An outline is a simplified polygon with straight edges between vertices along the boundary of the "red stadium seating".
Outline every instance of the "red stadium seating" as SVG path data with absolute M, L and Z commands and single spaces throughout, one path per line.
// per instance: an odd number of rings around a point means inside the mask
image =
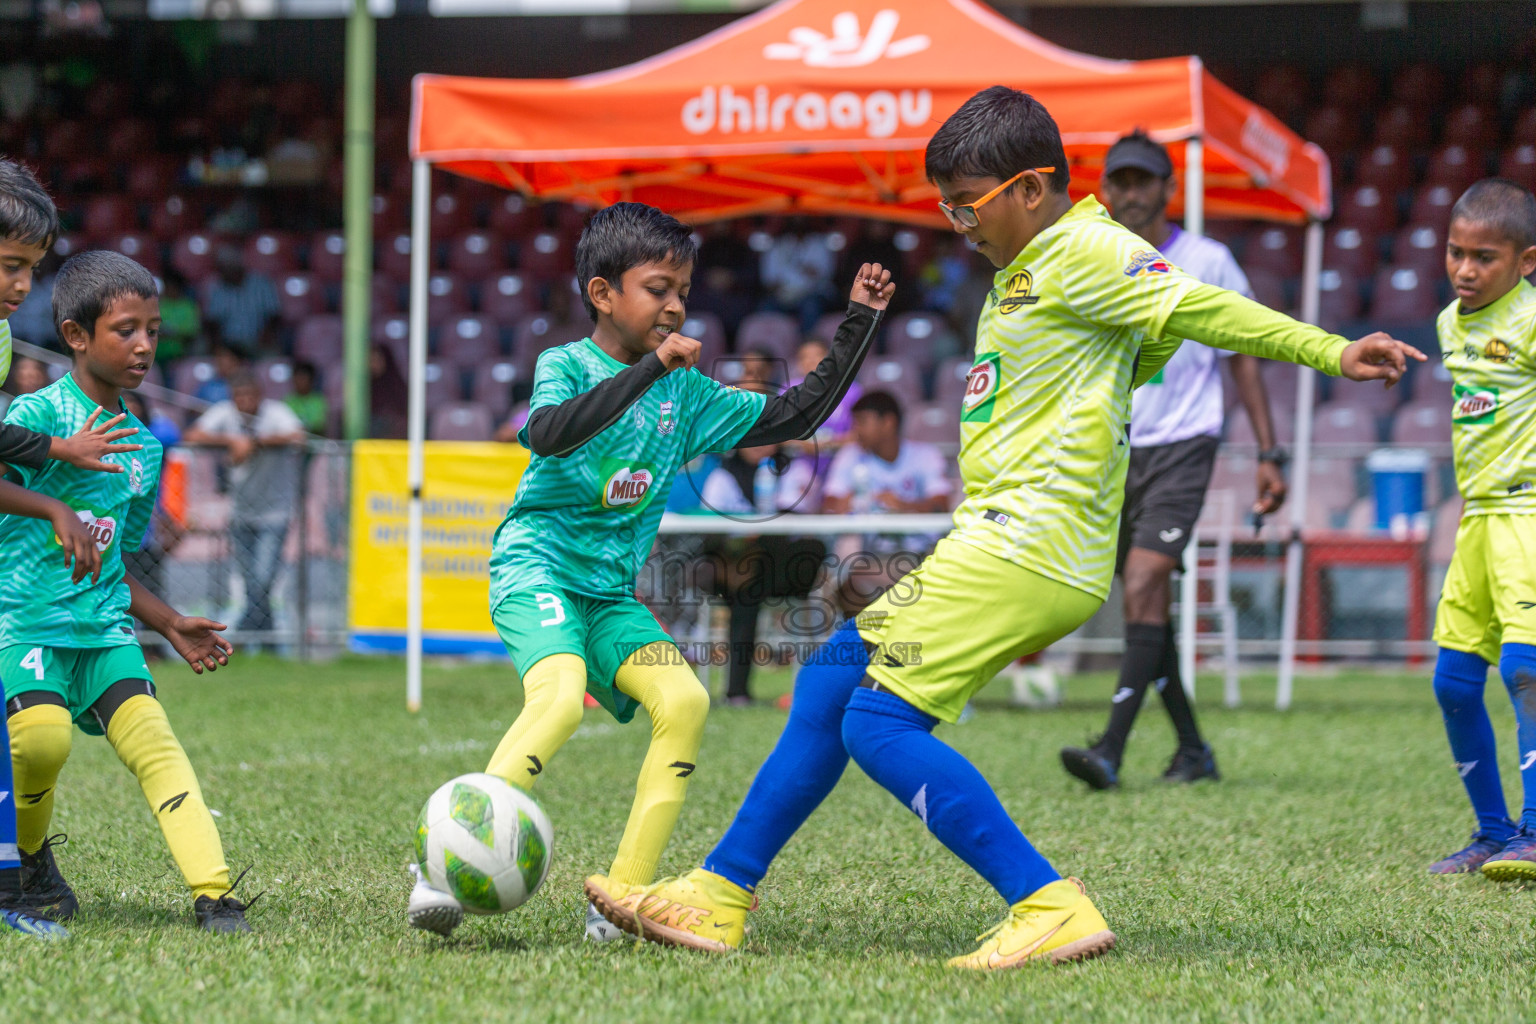
M 378 248 L 378 269 L 391 278 L 403 284 L 409 282 L 411 273 L 411 253 L 412 239 L 409 232 L 400 231 L 391 233 L 381 237 Z
M 128 194 L 137 199 L 157 200 L 168 193 L 174 180 L 174 171 L 170 163 L 165 158 L 152 155 L 146 155 L 134 160 L 128 167 L 125 182 Z
M 960 422 L 957 407 L 934 403 L 907 410 L 903 419 L 903 433 L 910 440 L 948 446 L 958 446 L 960 439 Z
M 399 231 L 407 230 L 409 226 L 409 194 L 399 197 L 385 193 L 374 194 L 372 202 L 373 222 L 373 233 L 377 238 Z
M 723 325 L 717 315 L 706 311 L 700 311 L 688 315 L 681 328 L 681 332 L 684 336 L 693 338 L 701 343 L 701 351 L 697 366 L 705 375 L 710 375 L 710 368 L 727 353 L 727 339 Z
M 1337 399 L 1317 406 L 1313 414 L 1313 437 L 1318 444 L 1374 444 L 1379 439 L 1373 415 L 1347 399 Z
M 124 164 L 154 152 L 155 144 L 155 133 L 153 124 L 144 118 L 114 118 L 106 142 L 106 155 L 115 163 Z
M 520 238 L 533 233 L 541 225 L 541 210 L 518 193 L 508 193 L 492 204 L 489 220 L 489 229 L 507 238 Z
M 299 324 L 296 331 L 293 349 L 295 358 L 307 360 L 322 368 L 330 367 L 341 362 L 344 346 L 343 326 L 341 316 L 333 314 L 321 314 L 310 317 Z
M 911 357 L 890 356 L 867 359 L 861 368 L 857 379 L 867 392 L 878 390 L 890 393 L 905 410 L 912 411 L 922 403 L 922 390 L 921 373 L 917 360 Z
M 201 385 L 213 379 L 217 372 L 213 359 L 206 357 L 189 357 L 175 362 L 171 376 L 172 386 L 174 390 L 189 394 L 194 394 Z
M 1395 145 L 1379 144 L 1372 147 L 1359 163 L 1356 174 L 1359 185 L 1373 186 L 1389 197 L 1407 188 L 1412 181 L 1412 167 L 1408 156 L 1404 149 Z
M 72 120 L 62 120 L 52 124 L 43 136 L 43 155 L 50 162 L 61 163 L 81 157 L 88 152 L 94 133 L 83 122 Z
M 1445 273 L 1445 240 L 1443 234 L 1430 225 L 1422 224 L 1411 224 L 1397 233 L 1392 250 L 1392 262 L 1394 266 L 1410 268 L 1419 273 L 1422 280 L 1433 281 Z
M 310 317 L 325 312 L 326 306 L 323 286 L 312 274 L 295 272 L 281 276 L 275 281 L 280 309 L 279 316 L 286 323 L 296 325 Z
M 323 231 L 315 234 L 311 239 L 308 251 L 308 267 L 320 280 L 330 283 L 341 282 L 344 273 L 346 242 L 344 233 L 337 231 Z
M 1520 113 L 1516 119 L 1510 134 L 1510 140 L 1514 142 L 1536 144 L 1536 107 L 1529 107 Z
M 1346 324 L 1359 318 L 1363 308 L 1358 279 L 1352 274 L 1340 270 L 1324 269 L 1319 278 L 1319 325 L 1330 331 L 1337 331 Z
M 1392 442 L 1407 444 L 1443 444 L 1451 438 L 1451 408 L 1449 402 L 1425 402 L 1416 400 L 1400 408 L 1392 422 L 1391 437 Z
M 1257 102 L 1284 120 L 1293 120 L 1305 106 L 1310 90 L 1310 84 L 1305 73 L 1297 66 L 1290 64 L 1278 64 L 1264 69 L 1257 77 L 1254 87 L 1254 96 Z
M 1379 97 L 1379 81 L 1375 73 L 1358 63 L 1349 63 L 1336 66 L 1328 72 L 1324 84 L 1324 99 L 1326 103 L 1345 110 L 1368 111 L 1374 107 Z
M 1428 186 L 1442 185 L 1459 194 L 1474 181 L 1485 176 L 1486 159 L 1481 150 L 1473 150 L 1458 144 L 1452 144 L 1437 150 L 1430 159 L 1424 182 Z
M 1272 423 L 1277 443 L 1290 444 L 1294 439 L 1295 404 L 1294 393 L 1288 393 L 1266 383 L 1270 399 L 1270 410 Z M 1231 445 L 1256 445 L 1256 440 L 1249 417 L 1239 409 L 1235 414 L 1229 417 L 1226 423 L 1226 439 Z
M 392 315 L 405 309 L 405 285 L 380 272 L 375 272 L 371 278 L 370 296 L 372 315 L 376 317 Z
M 1394 146 L 1409 150 L 1420 150 L 1429 143 L 1430 127 L 1424 112 L 1402 104 L 1395 104 L 1384 111 L 1376 118 L 1373 139 L 1374 143 Z
M 1296 276 L 1301 272 L 1302 256 L 1300 234 L 1294 229 L 1273 225 L 1265 228 L 1247 245 L 1245 252 L 1245 266 L 1258 270 L 1266 270 L 1287 278 Z
M 1425 187 L 1416 194 L 1409 216 L 1409 223 L 1432 226 L 1442 236 L 1447 229 L 1451 218 L 1451 211 L 1459 194 L 1443 185 Z
M 82 229 L 88 238 L 98 240 L 105 239 L 122 232 L 133 231 L 137 228 L 133 204 L 125 197 L 113 195 L 101 195 L 88 200 L 84 207 L 82 218 Z
M 1453 384 L 1451 377 L 1436 353 L 1430 353 L 1429 361 L 1413 370 L 1411 382 L 1411 395 L 1414 403 L 1439 404 L 1449 408 L 1452 402 Z
M 955 358 L 942 363 L 935 371 L 934 404 L 949 410 L 951 415 L 957 415 L 963 401 L 969 372 L 973 364 L 971 358 Z
M 427 318 L 430 325 L 437 327 L 450 318 L 467 314 L 470 310 L 468 287 L 463 280 L 456 275 L 444 273 L 439 273 L 430 277 L 428 283 L 428 309 Z
M 526 316 L 517 326 L 514 332 L 513 359 L 522 375 L 530 377 L 535 367 L 538 356 L 548 348 L 579 340 L 590 332 L 590 323 L 583 317 L 578 321 L 561 323 L 545 312 Z
M 1433 321 L 1440 309 L 1435 281 L 1410 268 L 1397 268 L 1387 267 L 1379 271 L 1375 283 L 1370 318 L 1373 323 L 1385 325 L 1416 325 Z
M 218 240 L 213 235 L 202 232 L 193 232 L 177 239 L 172 245 L 170 263 L 189 282 L 198 283 L 210 276 L 214 270 L 215 249 Z
M 390 349 L 397 366 L 403 368 L 408 365 L 409 339 L 409 322 L 407 317 L 402 315 L 375 317 L 371 331 L 371 340 L 373 344 L 382 345 Z
M 792 366 L 796 349 L 801 341 L 799 329 L 794 319 L 786 314 L 769 312 L 751 314 L 744 318 L 738 328 L 734 350 L 739 356 L 755 350 L 762 350 Z
M 536 298 L 520 274 L 508 270 L 480 283 L 479 290 L 479 308 L 481 312 L 497 321 L 501 325 L 509 327 L 536 308 Z
M 265 398 L 280 400 L 292 390 L 292 363 L 286 359 L 263 359 L 256 364 L 254 371 L 261 385 Z
M 1373 186 L 1366 185 L 1352 189 L 1345 193 L 1340 202 L 1335 224 L 1355 227 L 1365 234 L 1376 235 L 1393 229 L 1397 222 L 1397 213 L 1391 196 Z
M 1357 110 L 1330 105 L 1316 109 L 1309 114 L 1303 126 L 1303 137 L 1315 143 L 1330 154 L 1342 153 L 1356 148 L 1360 141 L 1360 124 Z
M 428 410 L 436 409 L 463 400 L 462 374 L 459 369 L 437 361 L 428 361 L 425 365 L 425 380 L 426 406 Z
M 442 361 L 463 368 L 472 368 L 491 364 L 500 356 L 500 346 L 497 326 L 491 318 L 475 315 L 464 315 L 451 318 L 443 322 L 438 333 L 438 355 Z
M 467 230 L 470 226 L 470 210 L 451 192 L 434 195 L 432 202 L 432 210 L 430 218 L 430 233 L 433 238 L 449 238 Z
M 502 360 L 476 369 L 472 391 L 473 400 L 486 406 L 497 420 L 505 418 L 512 404 L 512 386 L 519 379 L 516 364 L 510 361 Z
M 244 248 L 243 259 L 247 269 L 274 278 L 296 271 L 299 265 L 297 241 L 290 234 L 278 232 L 259 232 L 249 237 Z
M 151 206 L 148 225 L 151 232 L 163 242 L 169 242 L 193 230 L 198 226 L 191 206 L 181 195 L 170 195 Z
M 1357 278 L 1368 278 L 1375 271 L 1378 255 L 1374 236 L 1368 236 L 1355 227 L 1345 226 L 1332 229 L 1328 234 L 1324 247 L 1323 267 L 1347 273 Z
M 1427 62 L 1416 62 L 1400 68 L 1391 77 L 1391 94 L 1393 101 L 1423 110 L 1440 104 L 1446 94 L 1444 73 L 1437 65 Z
M 1500 159 L 1498 175 L 1516 182 L 1529 189 L 1536 190 L 1536 144 L 1528 143 L 1520 143 L 1509 148 Z
M 1286 294 L 1285 279 L 1273 271 L 1260 268 L 1248 268 L 1244 268 L 1255 300 L 1272 309 L 1283 312 L 1288 311 L 1291 307 Z
M 449 270 L 467 277 L 484 278 L 506 268 L 507 245 L 503 239 L 483 231 L 470 231 L 452 238 L 448 243 L 447 266 Z
M 546 283 L 570 273 L 574 265 L 573 245 L 557 232 L 545 231 L 537 234 L 522 246 L 519 269 L 532 280 L 541 283 Z
M 157 241 L 150 235 L 136 232 L 128 232 L 105 240 L 105 247 L 122 253 L 137 261 L 152 273 L 158 275 L 163 271 L 160 247 Z
M 1402 403 L 1406 396 L 1406 389 L 1399 387 L 1388 389 L 1378 382 L 1369 383 L 1338 379 L 1331 382 L 1331 404 L 1350 406 L 1371 417 L 1379 419 L 1390 416 Z
M 429 436 L 434 440 L 489 441 L 495 429 L 494 418 L 487 407 L 477 402 L 454 402 L 431 409 Z
M 1442 141 L 1448 145 L 1459 145 L 1471 150 L 1482 151 L 1496 142 L 1498 132 L 1497 117 L 1494 112 L 1475 103 L 1468 103 L 1457 108 L 1447 117 L 1442 135 Z
M 937 314 L 922 312 L 910 312 L 897 315 L 887 324 L 883 340 L 884 350 L 894 356 L 911 357 L 917 365 L 932 367 L 936 362 L 935 347 L 943 349 L 947 346 L 950 352 L 955 351 L 953 332 L 945 320 Z

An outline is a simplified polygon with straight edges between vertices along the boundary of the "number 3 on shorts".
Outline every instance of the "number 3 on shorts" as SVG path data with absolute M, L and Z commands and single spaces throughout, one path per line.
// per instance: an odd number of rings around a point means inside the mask
M 37 681 L 43 681 L 45 677 L 45 667 L 43 655 L 44 647 L 34 647 L 20 660 L 19 667 L 23 669 L 31 669 Z
M 542 611 L 553 611 L 553 616 L 540 622 L 540 626 L 554 626 L 563 623 L 566 617 L 561 600 L 556 594 L 545 592 L 535 592 L 536 608 Z M 38 679 L 42 678 L 41 662 L 39 660 Z M 32 653 L 40 655 L 40 648 Z M 27 662 L 23 661 L 22 666 L 26 666 Z

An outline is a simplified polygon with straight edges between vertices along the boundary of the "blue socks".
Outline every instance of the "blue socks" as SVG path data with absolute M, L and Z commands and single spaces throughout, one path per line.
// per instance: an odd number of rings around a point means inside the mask
M 20 863 L 17 842 L 17 828 L 12 764 L 8 732 L 4 722 L 4 697 L 3 682 L 0 682 L 0 891 L 20 892 Z
M 1520 758 L 1519 765 L 1524 789 L 1524 803 L 1520 824 L 1525 832 L 1536 832 L 1536 644 L 1504 643 L 1501 649 L 1500 672 L 1513 704 L 1517 725 L 1517 742 Z
M 890 692 L 861 688 L 855 690 L 843 718 L 842 735 L 848 751 L 862 769 L 921 819 L 926 827 L 948 848 L 990 883 L 1010 906 L 1061 877 L 1020 832 L 980 773 L 960 754 L 931 734 L 938 721 Z
M 844 709 L 867 669 L 867 654 L 854 622 L 850 617 L 797 673 L 789 719 L 772 752 L 759 770 L 733 822 L 702 867 L 750 891 L 755 888 L 782 847 L 834 788 L 849 761 L 841 733 Z
M 1477 819 L 1479 835 L 1501 842 L 1508 840 L 1515 832 L 1515 825 L 1510 821 L 1499 776 L 1494 734 L 1484 701 L 1484 692 L 1488 663 L 1478 655 L 1441 648 L 1434 673 L 1434 691 L 1441 708 L 1452 753 Z

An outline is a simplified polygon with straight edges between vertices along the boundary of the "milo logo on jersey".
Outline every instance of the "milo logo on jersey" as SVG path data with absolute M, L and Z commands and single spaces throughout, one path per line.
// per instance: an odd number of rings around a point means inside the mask
M 991 422 L 1000 380 L 1000 353 L 991 353 L 981 357 L 973 366 L 968 375 L 962 405 L 961 422 Z
M 1453 389 L 1454 400 L 1453 411 L 1453 422 L 1461 424 L 1490 424 L 1495 422 L 1499 405 L 1499 391 L 1495 388 L 1480 388 L 1455 385 Z
M 105 552 L 115 539 L 118 526 L 117 520 L 112 516 L 99 517 L 89 509 L 79 509 L 74 512 L 83 524 L 94 542 L 98 552 Z M 52 543 L 61 546 L 57 536 L 52 536 Z
M 601 488 L 597 503 L 600 508 L 619 511 L 636 512 L 643 510 L 650 502 L 658 482 L 652 467 L 617 459 L 604 459 L 599 468 Z

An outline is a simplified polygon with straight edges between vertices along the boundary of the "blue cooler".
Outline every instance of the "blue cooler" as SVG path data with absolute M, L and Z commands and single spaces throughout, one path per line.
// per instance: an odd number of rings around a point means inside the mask
M 1366 466 L 1371 476 L 1376 511 L 1375 528 L 1389 532 L 1396 539 L 1427 531 L 1427 515 L 1425 507 L 1425 485 L 1431 462 L 1429 454 L 1421 449 L 1377 449 L 1367 458 Z

